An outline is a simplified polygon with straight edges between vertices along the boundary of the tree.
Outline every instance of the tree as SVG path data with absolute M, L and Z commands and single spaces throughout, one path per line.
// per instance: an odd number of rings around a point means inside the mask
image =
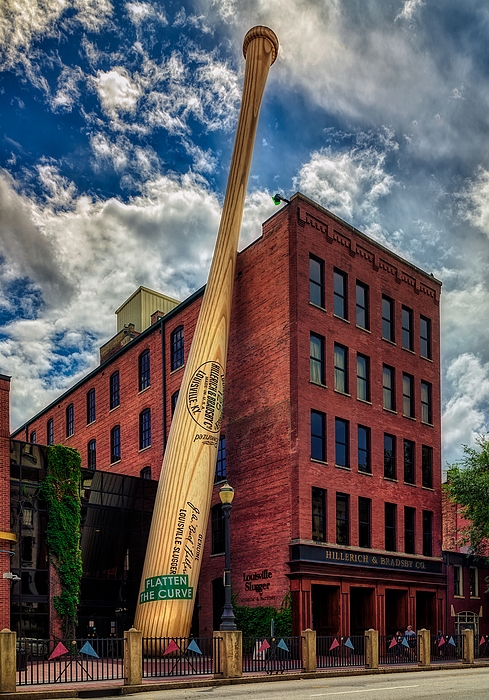
M 449 466 L 447 477 L 447 482 L 443 487 L 449 500 L 461 507 L 461 514 L 467 521 L 467 526 L 464 532 L 464 543 L 469 545 L 471 552 L 476 555 L 489 558 L 489 436 L 478 436 L 476 449 L 463 445 L 464 456 L 460 462 Z

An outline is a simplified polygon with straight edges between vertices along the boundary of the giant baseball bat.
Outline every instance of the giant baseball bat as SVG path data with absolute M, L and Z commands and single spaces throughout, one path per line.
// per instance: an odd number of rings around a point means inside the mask
M 221 422 L 232 296 L 238 243 L 259 112 L 268 72 L 278 53 L 278 40 L 273 30 L 258 25 L 247 32 L 242 48 L 246 61 L 242 101 L 223 210 L 211 267 L 168 438 L 152 519 L 134 625 L 147 637 L 185 637 L 189 635 L 195 596 L 201 564 L 213 486 Z

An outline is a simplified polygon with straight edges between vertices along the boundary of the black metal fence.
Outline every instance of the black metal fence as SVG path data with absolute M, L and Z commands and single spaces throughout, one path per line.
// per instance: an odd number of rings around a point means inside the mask
M 437 663 L 455 661 L 461 660 L 463 656 L 463 639 L 462 635 L 444 635 L 439 633 L 435 635 L 433 633 L 430 637 L 431 663 Z
M 395 635 L 379 635 L 379 665 L 404 664 L 412 664 L 417 662 L 418 656 L 418 644 L 417 635 L 407 636 L 400 634 Z
M 61 640 L 51 640 L 18 638 L 16 652 L 17 676 L 17 686 L 59 683 L 69 683 L 124 679 L 123 658 L 123 639 L 117 638 Z
M 365 646 L 366 642 L 364 634 L 350 637 L 334 636 L 318 636 L 316 645 L 317 653 L 317 668 L 341 667 L 354 666 L 365 666 Z
M 280 638 L 266 637 L 243 638 L 243 672 L 265 672 L 268 674 L 277 674 L 293 670 L 302 670 L 303 666 L 302 661 L 302 636 Z
M 198 675 L 212 675 L 220 672 L 221 664 L 221 638 L 142 638 L 142 654 L 143 658 L 142 667 L 144 678 L 167 677 Z

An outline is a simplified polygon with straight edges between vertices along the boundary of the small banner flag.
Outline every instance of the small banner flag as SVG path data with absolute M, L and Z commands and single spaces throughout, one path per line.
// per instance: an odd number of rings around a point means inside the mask
M 450 636 L 450 638 L 448 642 L 450 644 L 454 646 L 456 646 L 456 644 L 452 636 Z
M 438 643 L 438 647 L 441 647 L 444 643 L 445 645 L 445 638 L 442 636 L 441 636 Z
M 270 648 L 270 645 L 266 639 L 262 642 L 262 643 L 258 650 L 258 652 L 261 652 L 266 650 Z
M 481 635 L 479 645 L 482 645 L 486 640 L 483 635 Z
M 353 650 L 354 650 L 354 647 L 349 637 L 348 637 L 346 641 L 344 642 L 344 646 L 345 646 Z
M 80 654 L 85 654 L 91 656 L 95 658 L 99 658 L 98 654 L 95 651 L 91 644 L 87 641 L 86 642 L 80 650 Z
M 59 642 L 56 646 L 51 654 L 48 658 L 48 660 L 52 660 L 57 658 L 69 652 L 68 651 L 68 650 L 62 642 Z
M 402 645 L 403 645 L 408 648 L 409 648 L 409 643 L 406 638 L 405 636 L 402 641 Z
M 335 637 L 329 649 L 329 651 L 330 651 L 340 646 L 338 641 Z
M 284 651 L 289 652 L 289 648 L 287 646 L 285 642 L 282 637 L 279 642 L 277 646 L 277 648 L 283 649 Z
M 171 653 L 175 651 L 179 651 L 179 647 L 173 639 L 170 643 L 164 652 L 163 656 Z
M 187 651 L 191 651 L 196 653 L 202 655 L 202 652 L 196 642 L 195 639 L 192 639 L 192 640 L 188 646 L 187 649 Z
M 389 649 L 390 649 L 397 645 L 398 643 L 395 637 L 393 637 L 389 645 Z

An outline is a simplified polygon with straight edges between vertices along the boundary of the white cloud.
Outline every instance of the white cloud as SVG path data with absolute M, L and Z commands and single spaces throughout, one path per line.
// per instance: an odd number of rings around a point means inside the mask
M 404 19 L 412 21 L 415 15 L 420 8 L 424 6 L 423 0 L 405 0 L 403 7 L 400 13 L 396 16 L 395 20 Z
M 107 114 L 112 117 L 117 116 L 118 112 L 134 112 L 142 92 L 140 87 L 131 78 L 125 68 L 118 66 L 106 72 L 98 71 L 97 77 L 93 79 L 102 107 Z
M 128 2 L 125 6 L 131 20 L 137 26 L 148 20 L 157 21 L 164 26 L 168 24 L 167 18 L 164 12 L 161 8 L 156 9 L 151 3 L 145 2 Z

